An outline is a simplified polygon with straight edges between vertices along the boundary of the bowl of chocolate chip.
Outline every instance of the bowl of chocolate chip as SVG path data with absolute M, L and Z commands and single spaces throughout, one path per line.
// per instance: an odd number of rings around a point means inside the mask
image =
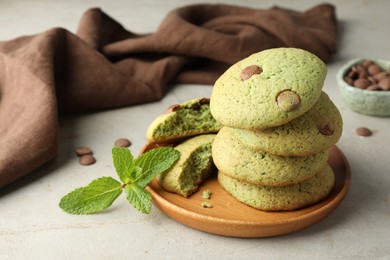
M 354 111 L 362 114 L 376 116 L 390 116 L 390 61 L 375 59 L 365 59 L 361 58 L 352 60 L 341 67 L 337 74 L 337 80 L 341 96 L 346 104 Z

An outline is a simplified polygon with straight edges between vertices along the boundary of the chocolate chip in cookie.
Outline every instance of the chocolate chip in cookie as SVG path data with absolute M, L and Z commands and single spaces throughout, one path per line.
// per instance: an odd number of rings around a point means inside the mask
M 242 70 L 241 75 L 241 79 L 244 81 L 249 79 L 250 78 L 255 74 L 261 74 L 263 69 L 256 65 L 250 65 Z
M 289 90 L 285 90 L 278 95 L 276 99 L 277 103 L 278 106 L 282 109 L 288 112 L 294 111 L 295 110 L 299 107 L 301 103 L 299 95 L 293 91 Z

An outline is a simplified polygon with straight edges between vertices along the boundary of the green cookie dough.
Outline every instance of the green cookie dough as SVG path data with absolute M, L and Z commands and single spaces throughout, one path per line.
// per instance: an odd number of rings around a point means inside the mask
M 222 173 L 223 172 L 218 172 L 218 181 L 224 189 L 239 201 L 252 207 L 266 211 L 278 211 L 295 210 L 310 205 L 314 204 L 325 198 L 331 191 L 335 183 L 335 177 L 332 168 L 326 163 L 322 170 L 320 171 L 313 177 L 301 183 L 285 186 L 274 187 L 264 186 L 259 186 L 241 182 Z
M 284 124 L 300 116 L 309 110 L 316 102 L 320 96 L 327 71 L 326 66 L 318 57 L 305 50 L 294 48 L 273 48 L 256 53 L 240 61 L 232 66 L 215 82 L 210 101 L 211 112 L 215 119 L 226 126 L 251 130 L 259 130 Z
M 167 142 L 174 141 L 197 135 L 218 132 L 222 125 L 213 118 L 210 112 L 209 99 L 207 98 L 196 98 L 179 105 L 172 106 L 163 114 L 157 117 L 150 125 L 147 130 L 146 137 L 149 143 L 160 142 Z
M 323 91 L 318 101 L 308 112 L 297 118 L 283 125 L 256 131 L 251 131 L 231 128 L 232 134 L 243 144 L 255 150 L 268 152 L 274 155 L 285 156 L 307 156 L 327 150 L 340 139 L 342 132 L 342 118 L 337 108 L 329 98 Z
M 211 175 L 216 170 L 212 159 L 211 150 L 212 143 L 215 137 L 215 134 L 206 134 L 193 137 L 181 143 L 174 148 L 181 153 L 180 158 L 171 169 L 159 175 L 157 179 L 159 186 L 168 191 L 187 197 L 192 194 L 197 190 L 199 184 Z
M 266 152 L 260 151 L 256 151 L 244 145 L 236 139 L 231 132 L 232 128 L 223 127 L 215 137 L 212 148 L 212 154 L 214 162 L 218 170 L 229 176 L 238 180 L 256 185 L 273 186 L 282 186 L 299 183 L 314 176 L 319 170 L 323 168 L 327 161 L 329 154 L 328 150 L 309 156 L 292 156 L 288 157 L 276 156 Z

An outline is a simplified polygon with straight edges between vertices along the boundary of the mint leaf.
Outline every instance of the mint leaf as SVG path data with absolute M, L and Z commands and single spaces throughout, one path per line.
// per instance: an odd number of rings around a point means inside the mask
M 76 189 L 63 197 L 60 202 L 59 206 L 65 211 L 72 214 L 89 214 L 98 212 L 108 208 L 121 193 L 124 188 L 127 200 L 138 210 L 143 213 L 149 214 L 152 206 L 152 196 L 144 189 L 149 182 L 157 175 L 169 169 L 180 157 L 180 152 L 170 147 L 163 147 L 152 150 L 139 157 L 135 160 L 129 149 L 124 147 L 115 147 L 112 149 L 113 163 L 119 177 L 123 184 L 110 177 L 104 177 L 94 180 L 87 186 Z
M 71 214 L 88 214 L 95 213 L 99 211 L 103 210 L 109 207 L 114 201 L 122 192 L 122 187 L 121 183 L 110 177 L 103 177 L 93 181 L 88 185 L 84 187 L 78 188 L 63 197 L 60 202 L 59 206 L 65 211 Z
M 180 152 L 171 147 L 160 147 L 147 152 L 139 157 L 134 161 L 135 165 L 141 168 L 142 172 L 140 176 L 136 180 L 136 182 L 140 187 L 145 188 L 148 183 L 156 176 L 161 173 L 169 169 L 180 157 Z
M 135 180 L 135 179 L 134 172 L 135 174 L 134 167 L 135 167 L 134 162 L 133 156 L 128 148 L 122 147 L 113 147 L 112 150 L 112 154 L 114 166 L 118 175 L 120 179 L 123 183 L 128 183 Z
M 131 183 L 133 184 L 127 185 L 126 184 L 125 191 L 127 195 L 126 197 L 129 202 L 138 210 L 143 213 L 148 214 L 151 212 L 152 201 L 152 197 L 151 196 L 146 190 L 135 183 Z

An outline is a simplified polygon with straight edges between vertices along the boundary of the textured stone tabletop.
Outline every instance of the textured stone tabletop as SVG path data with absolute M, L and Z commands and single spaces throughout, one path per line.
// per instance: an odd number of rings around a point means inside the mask
M 389 237 L 390 227 L 390 156 L 390 118 L 364 116 L 351 111 L 341 99 L 336 82 L 336 72 L 348 60 L 359 57 L 374 57 L 390 60 L 389 44 L 390 40 L 390 1 L 341 1 L 328 1 L 335 5 L 339 24 L 338 52 L 328 64 L 328 73 L 324 88 L 339 109 L 344 119 L 344 130 L 338 145 L 349 161 L 352 172 L 352 185 L 344 201 L 332 214 L 317 224 L 297 232 L 277 237 L 252 239 L 233 238 L 214 235 L 195 230 L 174 221 L 153 206 L 151 215 L 143 215 L 130 206 L 125 199 L 118 199 L 109 210 L 99 214 L 84 216 L 75 216 L 64 213 L 58 206 L 60 198 L 73 189 L 88 184 L 93 178 L 116 175 L 111 159 L 111 147 L 117 138 L 123 137 L 132 140 L 131 152 L 137 155 L 145 143 L 145 134 L 148 124 L 171 104 L 181 103 L 192 98 L 210 95 L 212 87 L 201 85 L 175 85 L 168 94 L 159 102 L 62 118 L 60 124 L 60 152 L 57 159 L 45 165 L 27 177 L 0 191 L 0 260 L 7 259 L 390 259 Z M 127 28 L 138 33 L 153 32 L 167 12 L 177 7 L 196 2 L 175 0 L 157 1 L 98 1 L 0 0 L 0 40 L 7 40 L 18 36 L 38 33 L 54 27 L 63 27 L 74 32 L 82 13 L 92 7 L 100 7 Z M 91 166 L 81 166 L 74 154 L 74 148 L 81 145 L 93 148 L 97 162 Z M 280 6 L 305 11 L 321 1 L 274 1 Z M 241 0 L 240 5 L 267 9 L 275 4 L 270 1 Z M 354 131 L 359 127 L 368 127 L 374 132 L 371 137 L 360 137 Z M 224 3 L 236 3 L 232 0 Z

